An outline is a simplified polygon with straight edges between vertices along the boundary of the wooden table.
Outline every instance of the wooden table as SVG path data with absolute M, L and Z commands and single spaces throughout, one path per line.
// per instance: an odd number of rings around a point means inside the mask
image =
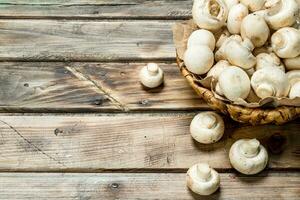
M 0 199 L 76 199 L 80 200 L 101 199 L 174 199 L 179 200 L 204 199 L 300 199 L 300 119 L 282 126 L 269 125 L 253 127 L 237 124 L 226 118 L 226 133 L 221 141 L 212 145 L 201 145 L 192 140 L 189 133 L 189 125 L 192 118 L 197 112 L 210 109 L 192 90 L 176 68 L 171 28 L 176 21 L 190 18 L 192 0 L 50 0 L 2 0 L 0 4 L 0 81 Z M 240 138 L 255 138 L 259 139 L 268 149 L 270 158 L 267 170 L 255 176 L 244 176 L 232 169 L 228 160 L 228 151 L 232 143 Z M 207 162 L 221 173 L 221 190 L 209 197 L 200 197 L 191 193 L 185 186 L 185 173 L 189 167 L 199 161 Z M 139 69 L 149 61 L 159 63 L 165 72 L 165 86 L 147 91 L 139 84 L 138 75 Z

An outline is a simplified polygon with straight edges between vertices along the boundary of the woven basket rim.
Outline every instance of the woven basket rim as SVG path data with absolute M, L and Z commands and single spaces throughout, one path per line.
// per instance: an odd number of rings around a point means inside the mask
M 292 106 L 281 106 L 274 108 L 260 108 L 262 107 L 254 108 L 246 107 L 238 105 L 231 104 L 223 101 L 215 97 L 212 91 L 199 85 L 199 83 L 195 81 L 191 73 L 185 67 L 182 60 L 181 60 L 176 53 L 176 58 L 177 64 L 182 74 L 187 80 L 188 82 L 200 97 L 213 109 L 222 113 L 230 116 L 234 120 L 243 123 L 249 123 L 253 125 L 266 124 L 272 123 L 277 124 L 283 124 L 299 117 L 300 115 L 300 107 Z

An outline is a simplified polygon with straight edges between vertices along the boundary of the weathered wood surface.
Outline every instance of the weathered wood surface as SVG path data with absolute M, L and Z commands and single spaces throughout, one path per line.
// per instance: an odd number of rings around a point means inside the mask
M 72 171 L 85 172 L 109 170 L 123 170 L 138 169 L 143 171 L 165 169 L 182 171 L 199 162 L 207 162 L 217 169 L 232 169 L 228 160 L 228 152 L 232 143 L 238 139 L 245 138 L 258 138 L 269 150 L 270 159 L 269 168 L 276 169 L 293 169 L 300 168 L 300 144 L 299 135 L 300 125 L 298 121 L 281 126 L 270 125 L 253 127 L 249 126 L 242 126 L 226 122 L 227 129 L 226 133 L 220 142 L 210 145 L 202 145 L 193 141 L 189 133 L 189 125 L 194 113 L 171 113 L 167 114 L 124 114 L 63 116 L 55 115 L 31 116 L 10 116 L 4 115 L 0 116 L 0 171 Z
M 165 81 L 164 85 L 156 89 L 145 89 L 139 82 L 138 76 L 140 68 L 146 65 L 146 63 L 80 63 L 32 62 L 0 62 L 0 111 L 5 112 L 72 112 L 95 111 L 107 111 L 154 110 L 178 110 L 201 109 L 210 109 L 195 93 L 181 75 L 175 63 L 159 63 L 165 73 Z
M 0 199 L 10 200 L 11 199 L 28 199 L 32 200 L 51 199 L 87 199 L 91 200 L 130 199 L 152 200 L 156 199 L 165 200 L 169 199 L 182 200 L 204 199 L 202 200 L 219 199 L 229 200 L 238 199 L 251 199 L 294 200 L 300 198 L 300 177 L 299 173 L 270 172 L 254 176 L 243 176 L 230 173 L 221 173 L 221 189 L 210 196 L 199 196 L 194 194 L 186 188 L 185 177 L 185 173 L 131 173 L 127 174 L 121 173 L 112 173 L 97 174 L 89 173 L 83 174 L 39 173 L 0 173 Z
M 51 17 L 60 18 L 93 18 L 97 19 L 110 18 L 108 19 L 115 18 L 130 19 L 134 18 L 142 19 L 140 18 L 173 19 L 184 19 L 191 16 L 192 0 L 99 0 L 53 0 L 49 1 L 39 0 L 2 0 L 0 4 L 0 17 L 27 18 L 47 18 Z
M 61 61 L 71 60 L 76 61 L 95 61 L 140 60 L 144 59 L 153 60 L 173 60 L 175 57 L 175 49 L 172 39 L 172 26 L 175 21 L 151 21 L 147 20 L 143 21 L 87 21 L 39 20 L 2 20 L 0 22 L 0 60 L 14 60 Z

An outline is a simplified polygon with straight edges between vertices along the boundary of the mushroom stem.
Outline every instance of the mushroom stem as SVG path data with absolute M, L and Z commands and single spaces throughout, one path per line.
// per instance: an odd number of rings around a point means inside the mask
M 273 96 L 275 95 L 275 91 L 273 87 L 272 86 L 272 85 L 264 83 L 260 84 L 262 85 L 259 85 L 256 91 L 257 95 L 262 98 L 264 98 L 268 97 Z
M 247 141 L 246 141 L 242 144 L 240 148 L 241 148 L 242 151 L 246 157 L 253 157 L 257 155 L 258 153 L 260 144 L 258 140 L 256 139 L 252 139 Z
M 205 115 L 204 117 L 203 115 L 202 121 L 202 125 L 209 129 L 211 129 L 216 126 L 217 120 L 215 116 L 211 115 Z
M 197 174 L 199 178 L 205 181 L 208 181 L 211 176 L 211 169 L 209 165 L 207 164 L 201 163 L 197 165 Z
M 150 63 L 147 65 L 147 69 L 150 75 L 157 75 L 159 71 L 158 65 L 154 63 Z

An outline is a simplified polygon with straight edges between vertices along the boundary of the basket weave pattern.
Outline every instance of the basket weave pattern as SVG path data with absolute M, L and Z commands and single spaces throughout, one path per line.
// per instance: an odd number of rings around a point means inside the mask
M 300 107 L 286 106 L 282 106 L 275 108 L 249 108 L 237 105 L 230 104 L 218 99 L 214 97 L 214 94 L 210 90 L 203 87 L 199 84 L 198 77 L 189 72 L 186 68 L 182 60 L 177 56 L 177 63 L 183 76 L 187 79 L 188 82 L 201 98 L 203 98 L 211 108 L 222 113 L 230 116 L 234 120 L 243 123 L 249 123 L 253 125 L 266 124 L 272 123 L 280 125 L 297 118 L 300 116 Z

